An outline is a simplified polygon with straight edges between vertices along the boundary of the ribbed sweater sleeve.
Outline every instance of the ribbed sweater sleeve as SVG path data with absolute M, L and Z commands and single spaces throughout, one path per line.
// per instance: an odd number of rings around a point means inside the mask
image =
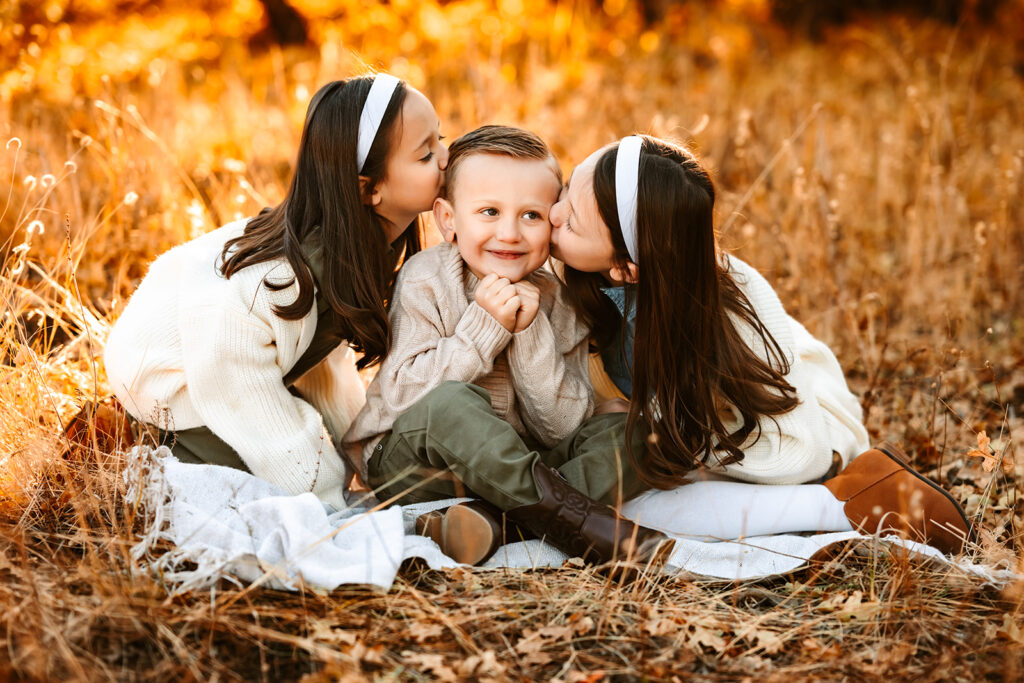
M 561 296 L 561 285 L 544 277 L 539 284 L 549 305 L 543 306 L 532 323 L 525 329 L 515 334 L 507 352 L 511 376 L 523 421 L 532 433 L 546 446 L 551 447 L 567 436 L 589 416 L 593 409 L 593 394 L 588 375 L 588 347 L 587 330 L 578 321 L 570 306 Z
M 256 324 L 246 314 L 211 306 L 191 309 L 182 316 L 182 344 L 185 361 L 184 367 L 191 400 L 207 426 L 237 452 L 255 476 L 274 484 L 294 495 L 310 491 L 339 510 L 345 507 L 344 489 L 347 482 L 344 463 L 337 454 L 319 413 L 307 402 L 293 395 L 285 388 L 275 349 L 275 337 L 268 327 Z

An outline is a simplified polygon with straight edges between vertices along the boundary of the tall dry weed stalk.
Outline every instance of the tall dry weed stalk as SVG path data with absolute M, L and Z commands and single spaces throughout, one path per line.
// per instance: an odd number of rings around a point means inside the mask
M 685 3 L 669 9 L 662 23 L 647 28 L 629 3 L 561 0 L 294 3 L 309 16 L 315 48 L 250 52 L 246 42 L 262 22 L 257 3 L 211 8 L 167 0 L 159 13 L 109 18 L 98 3 L 84 3 L 67 22 L 70 4 L 54 0 L 33 25 L 2 14 L 0 86 L 0 260 L 0 358 L 0 676 L 107 678 L 352 676 L 412 670 L 443 678 L 598 680 L 597 673 L 665 679 L 699 672 L 789 676 L 978 674 L 1019 671 L 1022 633 L 1017 589 L 1000 594 L 920 562 L 859 545 L 794 578 L 752 585 L 725 586 L 674 579 L 625 588 L 608 585 L 590 571 L 438 575 L 409 568 L 389 595 L 340 590 L 331 596 L 247 592 L 226 584 L 210 594 L 168 599 L 159 578 L 141 571 L 128 553 L 140 520 L 122 488 L 119 449 L 130 445 L 99 360 L 107 329 L 157 253 L 282 198 L 307 101 L 319 85 L 371 65 L 400 75 L 432 97 L 449 137 L 488 121 L 530 127 L 549 140 L 567 169 L 600 145 L 637 130 L 692 143 L 712 168 L 720 190 L 721 242 L 769 276 L 789 310 L 835 350 L 864 406 L 872 436 L 903 440 L 921 467 L 950 487 L 983 526 L 982 558 L 1020 567 L 1022 507 L 1014 484 L 1024 468 L 1014 457 L 1024 403 L 1024 115 L 1024 84 L 1012 32 L 889 18 L 835 29 L 816 45 L 788 35 L 769 22 L 762 2 Z M 985 429 L 995 469 L 967 455 Z M 1022 14 L 1007 2 L 1000 25 L 1021 27 Z

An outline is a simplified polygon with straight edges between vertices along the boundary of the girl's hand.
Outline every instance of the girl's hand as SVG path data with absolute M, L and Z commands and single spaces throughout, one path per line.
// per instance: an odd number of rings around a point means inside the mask
M 533 283 L 523 281 L 513 284 L 520 300 L 520 306 L 516 315 L 514 328 L 511 332 L 516 333 L 525 330 L 535 319 L 539 309 L 540 291 Z
M 507 279 L 492 273 L 483 278 L 476 289 L 474 295 L 475 301 L 504 327 L 511 332 L 515 329 L 517 313 L 521 305 L 521 300 L 514 285 Z
M 605 401 L 597 405 L 594 411 L 593 415 L 597 415 L 611 413 L 628 413 L 630 406 L 629 401 L 619 398 L 614 398 Z

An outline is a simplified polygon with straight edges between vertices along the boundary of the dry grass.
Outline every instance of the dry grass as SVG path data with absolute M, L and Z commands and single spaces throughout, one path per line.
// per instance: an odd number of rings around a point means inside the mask
M 948 570 L 864 544 L 789 577 L 738 585 L 674 578 L 622 588 L 578 567 L 532 572 L 434 572 L 408 565 L 388 594 L 352 588 L 325 595 L 234 588 L 173 597 L 127 553 L 142 522 L 124 496 L 117 447 L 127 445 L 113 412 L 79 410 L 93 400 L 110 405 L 99 354 L 106 331 L 153 257 L 177 243 L 281 198 L 307 99 L 319 83 L 354 72 L 364 60 L 408 78 L 432 98 L 450 136 L 486 121 L 528 125 L 551 142 L 567 168 L 597 146 L 635 129 L 691 140 L 716 170 L 724 243 L 769 275 L 790 311 L 835 350 L 864 406 L 872 437 L 902 440 L 920 467 L 949 486 L 984 529 L 978 559 L 1020 568 L 1024 553 L 1015 443 L 1024 411 L 1024 82 L 1016 36 L 1024 29 L 1024 14 L 1007 2 L 997 29 L 969 23 L 956 27 L 890 16 L 835 29 L 816 45 L 769 24 L 763 2 L 687 3 L 650 30 L 617 1 L 601 12 L 580 1 L 424 2 L 296 2 L 310 17 L 315 48 L 249 52 L 246 41 L 261 25 L 256 3 L 238 3 L 230 10 L 165 0 L 159 11 L 111 17 L 101 1 L 74 3 L 75 21 L 61 23 L 69 3 L 56 0 L 31 8 L 0 9 L 0 176 L 11 183 L 0 203 L 0 291 L 6 304 L 0 330 L 0 677 L 100 679 L 461 678 L 594 680 L 614 678 L 1018 678 L 1024 665 L 1020 585 L 997 591 Z M 993 471 L 969 454 L 982 430 L 992 439 Z

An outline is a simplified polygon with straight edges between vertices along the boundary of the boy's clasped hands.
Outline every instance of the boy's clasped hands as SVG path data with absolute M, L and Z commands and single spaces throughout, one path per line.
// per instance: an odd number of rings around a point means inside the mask
M 475 291 L 475 302 L 513 334 L 525 330 L 535 319 L 539 309 L 540 291 L 534 284 L 524 280 L 513 283 L 507 278 L 491 272 L 481 280 Z

